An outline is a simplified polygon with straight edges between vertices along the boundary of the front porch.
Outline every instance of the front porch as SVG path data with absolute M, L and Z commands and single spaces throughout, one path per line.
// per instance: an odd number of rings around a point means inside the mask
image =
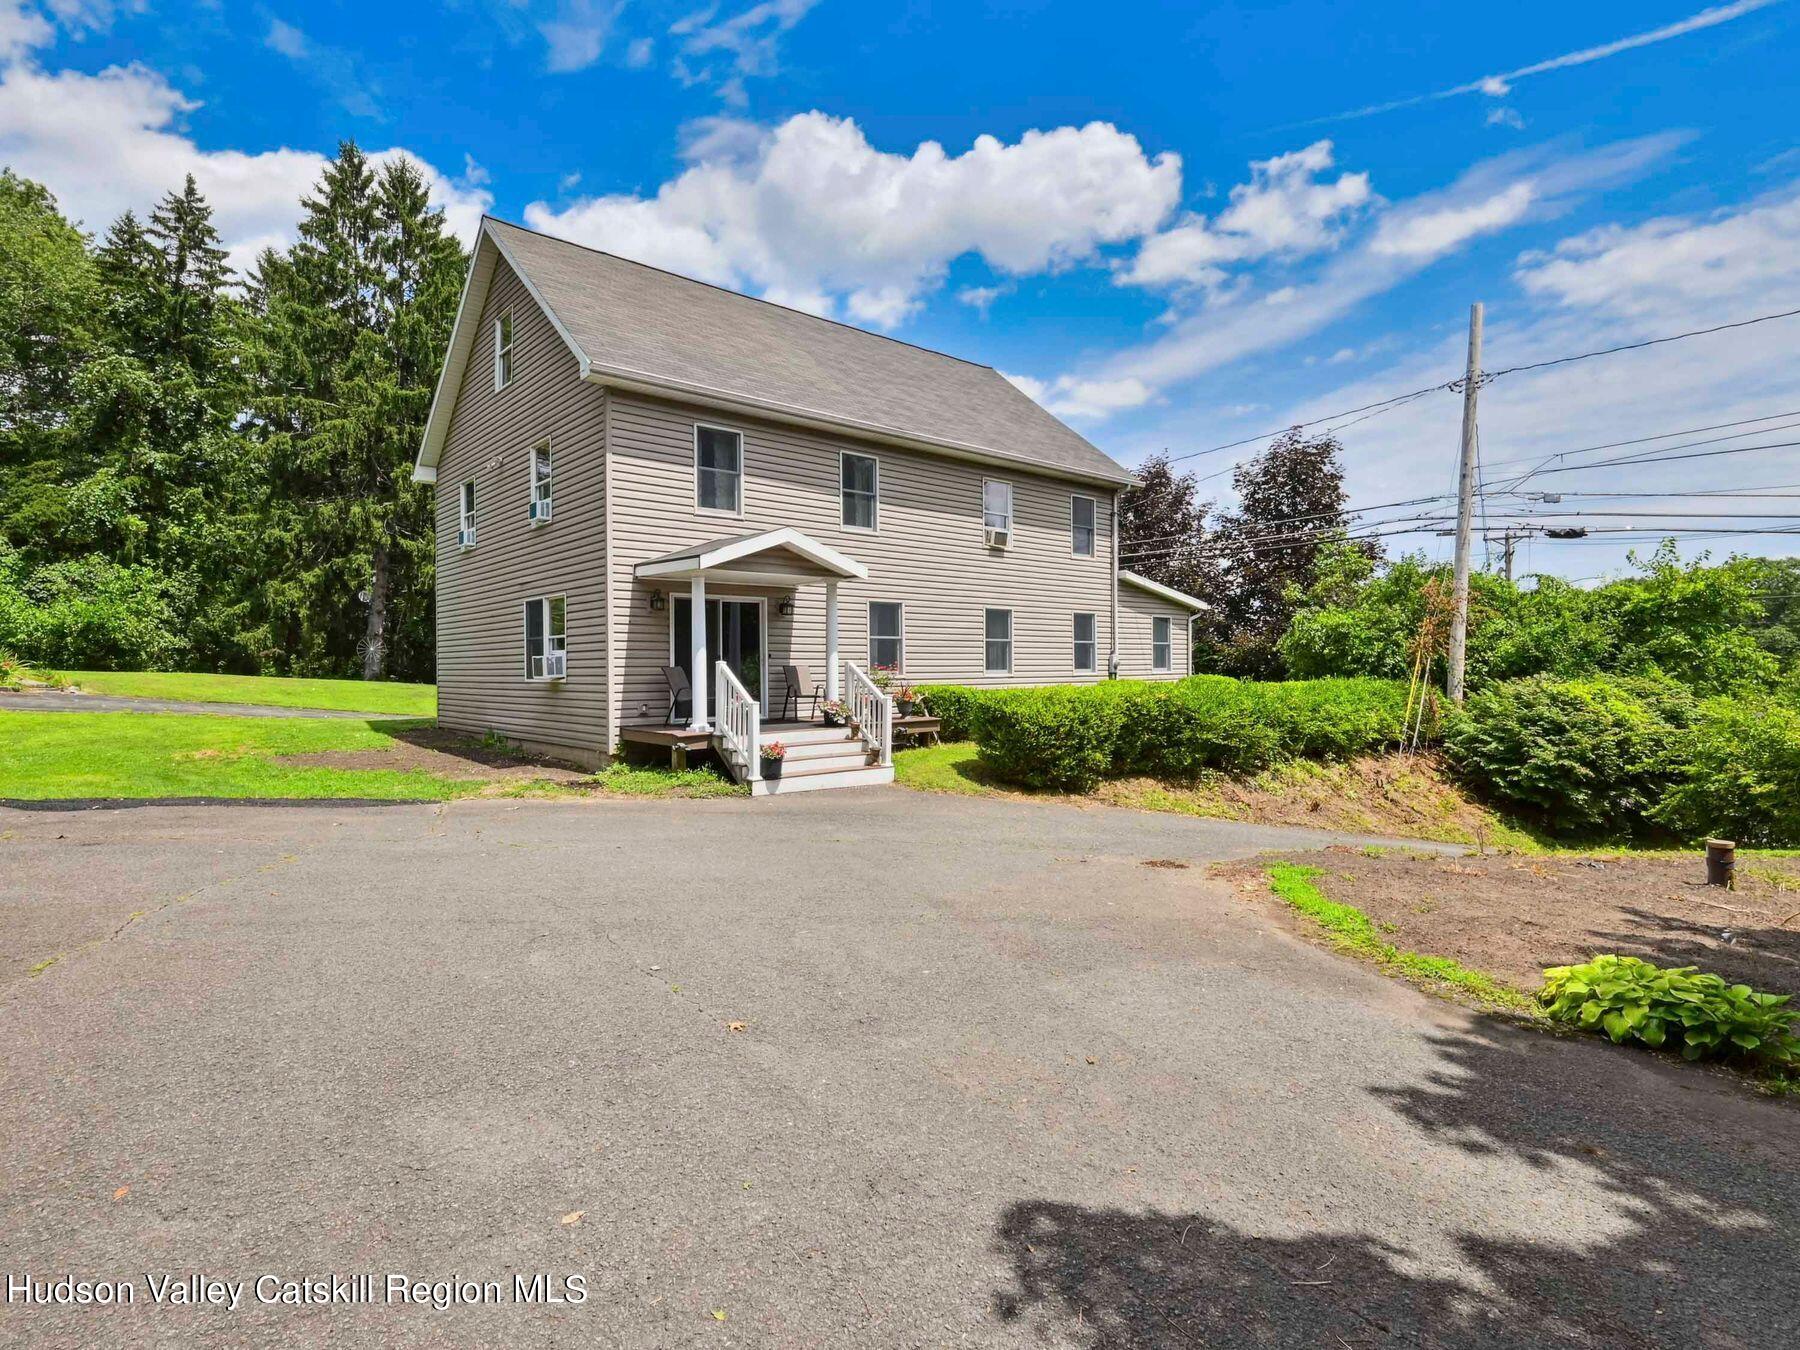
M 892 702 L 866 671 L 840 654 L 839 583 L 868 577 L 866 566 L 790 527 L 706 541 L 638 564 L 634 577 L 651 587 L 650 607 L 668 616 L 666 664 L 657 665 L 667 694 L 661 726 L 643 718 L 619 728 L 624 743 L 667 748 L 677 766 L 698 750 L 709 750 L 756 795 L 892 781 Z M 795 656 L 791 616 L 797 589 L 816 585 L 824 590 L 824 669 L 816 673 Z M 827 725 L 819 711 L 828 704 L 840 710 L 843 725 Z M 777 744 L 784 753 L 777 762 L 765 756 Z

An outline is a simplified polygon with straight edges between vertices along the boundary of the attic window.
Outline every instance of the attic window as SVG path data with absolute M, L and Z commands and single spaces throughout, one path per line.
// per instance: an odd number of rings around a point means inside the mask
M 513 379 L 513 330 L 512 317 L 510 312 L 501 315 L 494 323 L 494 387 L 497 392 L 508 386 Z

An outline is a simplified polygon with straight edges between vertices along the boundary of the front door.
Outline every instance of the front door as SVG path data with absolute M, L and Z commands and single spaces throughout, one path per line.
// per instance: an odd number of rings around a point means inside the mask
M 763 637 L 763 602 L 759 600 L 711 599 L 706 600 L 706 622 L 708 659 L 707 684 L 710 710 L 718 707 L 715 662 L 725 660 L 747 692 L 767 711 L 764 675 L 766 660 Z M 692 605 L 688 596 L 675 596 L 672 607 L 672 659 L 695 684 L 690 640 Z

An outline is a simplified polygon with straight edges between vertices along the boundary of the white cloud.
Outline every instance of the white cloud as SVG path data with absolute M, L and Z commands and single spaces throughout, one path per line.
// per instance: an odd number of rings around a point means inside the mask
M 1189 215 L 1174 227 L 1145 241 L 1133 263 L 1118 274 L 1120 283 L 1156 287 L 1176 285 L 1216 286 L 1225 279 L 1223 264 L 1250 261 L 1270 256 L 1301 256 L 1333 247 L 1346 220 L 1372 199 L 1368 174 L 1347 172 L 1328 182 L 1318 177 L 1334 166 L 1332 142 L 1323 139 L 1298 151 L 1251 163 L 1251 181 L 1231 189 L 1229 206 L 1209 222 L 1201 215 Z
M 654 54 L 654 40 L 649 37 L 640 37 L 631 41 L 627 47 L 625 61 L 627 66 L 634 69 L 641 69 L 649 64 Z
M 553 16 L 539 23 L 538 28 L 548 47 L 547 69 L 554 73 L 568 73 L 586 69 L 600 57 L 622 7 L 616 3 L 604 3 L 599 0 L 558 0 Z
M 1497 231 L 1520 221 L 1537 199 L 1538 188 L 1532 181 L 1519 181 L 1479 200 L 1432 209 L 1397 213 L 1384 220 L 1368 246 L 1376 255 L 1432 260 L 1457 249 L 1479 235 Z
M 294 60 L 304 59 L 308 55 L 309 44 L 305 34 L 294 26 L 278 18 L 272 18 L 264 44 L 282 55 Z
M 1002 286 L 967 286 L 956 291 L 956 300 L 975 309 L 985 318 L 994 302 L 1010 289 Z
M 235 150 L 202 150 L 181 128 L 181 119 L 198 106 L 157 73 L 139 65 L 112 67 L 94 75 L 72 70 L 47 73 L 27 64 L 0 71 L 0 161 L 52 188 L 66 212 L 92 230 L 101 231 L 127 207 L 143 212 L 191 171 L 215 209 L 215 221 L 239 269 L 247 265 L 262 246 L 290 242 L 302 195 L 312 189 L 327 160 L 317 152 L 284 148 L 252 153 Z M 471 239 L 480 216 L 493 199 L 484 186 L 444 174 L 415 156 L 431 182 L 432 202 L 446 208 L 448 225 L 464 240 Z M 392 148 L 371 156 L 381 162 L 405 152 Z
M 1517 130 L 1523 130 L 1526 124 L 1524 118 L 1516 109 L 1506 106 L 1498 106 L 1488 110 L 1483 123 L 1488 126 L 1502 126 Z
M 33 50 L 51 44 L 55 35 L 52 25 L 36 8 L 15 1 L 11 3 L 0 2 L 0 61 L 12 61 Z
M 744 82 L 747 78 L 773 74 L 778 68 L 779 41 L 815 6 L 819 0 L 765 0 L 726 18 L 718 18 L 718 3 L 686 16 L 671 25 L 670 34 L 680 40 L 681 56 L 673 69 L 684 84 L 713 83 L 724 101 L 741 107 L 747 100 Z
M 1712 6 L 1680 20 L 1656 28 L 1576 50 L 1498 74 L 1494 74 L 1431 93 L 1384 102 L 1318 119 L 1304 125 L 1366 117 L 1430 102 L 1470 94 L 1504 98 L 1518 80 L 1561 69 L 1589 64 L 1629 51 L 1656 44 L 1723 24 L 1778 3 L 1778 0 L 1735 0 L 1731 3 Z
M 1105 123 L 1027 132 L 1012 144 L 984 135 L 959 156 L 930 141 L 905 154 L 877 150 L 854 122 L 811 111 L 765 132 L 736 120 L 712 125 L 686 147 L 690 165 L 651 196 L 617 195 L 582 200 L 560 210 L 540 201 L 527 206 L 526 221 L 540 229 L 718 284 L 840 301 L 861 321 L 891 327 L 903 320 L 959 256 L 975 254 L 996 270 L 1017 276 L 1091 260 L 1101 246 L 1138 239 L 1161 224 L 1179 197 L 1180 163 L 1174 155 L 1147 156 L 1135 138 Z
M 1800 293 L 1800 181 L 1778 192 L 1721 212 L 1605 226 L 1567 237 L 1550 249 L 1521 255 L 1514 273 L 1523 294 L 1493 296 L 1488 311 L 1485 366 L 1498 370 L 1741 320 L 1785 307 L 1770 298 Z M 1800 321 L 1781 320 L 1499 378 L 1480 392 L 1483 480 L 1496 485 L 1559 452 L 1800 409 L 1800 369 L 1792 359 Z M 1628 548 L 1648 549 L 1661 532 L 1700 527 L 1753 528 L 1792 523 L 1748 518 L 1712 520 L 1678 513 L 1780 510 L 1783 504 L 1679 495 L 1708 487 L 1733 486 L 1743 490 L 1792 481 L 1793 449 L 1542 475 L 1526 486 L 1569 495 L 1557 506 L 1495 496 L 1484 513 L 1492 528 L 1547 510 L 1589 512 L 1587 517 L 1542 518 L 1541 524 L 1642 527 L 1642 537 L 1597 533 L 1578 543 L 1533 542 L 1519 567 L 1582 578 L 1621 568 Z M 1352 503 L 1395 500 L 1452 488 L 1461 400 L 1444 392 L 1344 427 Z M 1342 384 L 1330 385 L 1258 422 L 1264 425 L 1310 420 L 1445 380 L 1462 368 L 1463 336 L 1456 328 Z M 1698 447 L 1709 451 L 1795 439 L 1772 418 L 1765 429 L 1731 428 L 1552 462 L 1553 468 L 1743 431 L 1743 436 Z M 1800 545 L 1794 536 L 1726 534 L 1683 541 L 1684 551 L 1795 553 Z M 1448 542 L 1429 532 L 1388 542 L 1391 547 L 1443 551 Z M 1655 501 L 1598 496 L 1610 492 L 1670 492 Z M 1189 426 L 1204 412 L 1176 406 L 1168 416 Z M 1157 427 L 1144 443 L 1160 446 L 1169 436 Z M 1675 516 L 1643 517 L 1643 510 L 1674 512 Z
M 1095 419 L 1143 405 L 1152 398 L 1152 390 L 1134 378 L 1111 380 L 1093 380 L 1064 375 L 1052 381 L 1043 381 L 1029 376 L 1000 372 L 1013 384 L 1057 416 Z
M 1050 381 L 1050 393 L 1087 384 L 1114 386 L 1134 380 L 1154 396 L 1205 373 L 1264 352 L 1281 349 L 1314 334 L 1476 238 L 1528 219 L 1552 216 L 1576 197 L 1641 174 L 1685 141 L 1680 135 L 1664 135 L 1617 143 L 1590 151 L 1559 155 L 1555 147 L 1516 152 L 1474 166 L 1449 187 L 1380 209 L 1361 237 L 1332 254 L 1309 279 L 1264 289 L 1248 282 L 1229 293 L 1212 292 L 1203 307 L 1188 313 L 1177 309 L 1161 335 Z M 1103 399 L 1080 399 L 1086 416 L 1109 412 Z

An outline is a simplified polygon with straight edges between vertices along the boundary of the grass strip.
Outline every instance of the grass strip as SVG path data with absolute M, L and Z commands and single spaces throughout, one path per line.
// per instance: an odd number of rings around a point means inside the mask
M 1384 941 L 1374 921 L 1355 907 L 1329 899 L 1313 883 L 1312 878 L 1325 874 L 1322 868 L 1275 862 L 1266 868 L 1273 892 L 1287 905 L 1316 922 L 1336 949 L 1374 961 L 1384 969 L 1425 986 L 1448 986 L 1468 995 L 1484 1006 L 1542 1018 L 1536 1000 L 1450 958 L 1430 956 L 1404 950 Z
M 54 679 L 93 694 L 184 701 L 380 713 L 426 718 L 437 716 L 437 691 L 433 685 L 394 682 L 258 676 L 181 672 L 122 672 L 54 671 Z

